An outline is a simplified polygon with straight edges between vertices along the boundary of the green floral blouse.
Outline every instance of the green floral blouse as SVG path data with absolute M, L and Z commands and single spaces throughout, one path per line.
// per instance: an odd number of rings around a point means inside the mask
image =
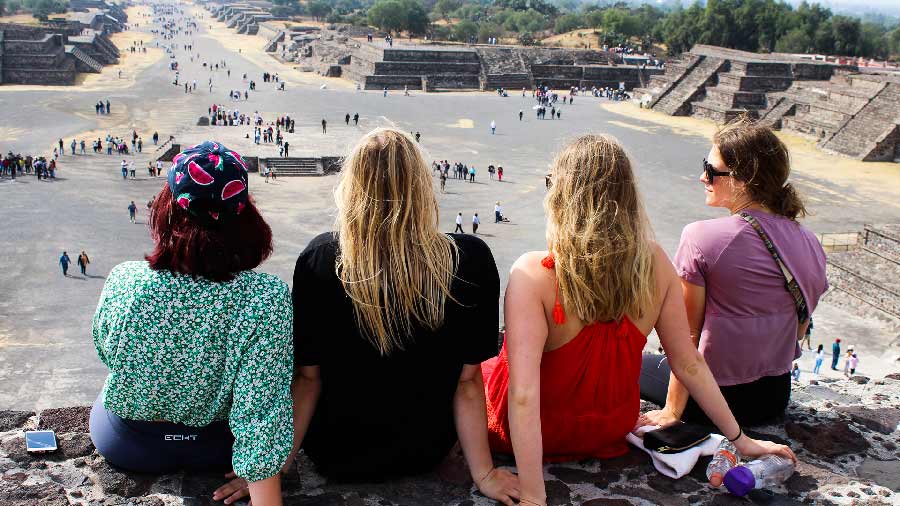
M 136 420 L 164 420 L 199 427 L 218 420 L 227 420 L 235 438 L 232 463 L 235 473 L 251 482 L 274 476 L 286 460 L 293 443 L 292 402 L 289 388 L 293 372 L 292 305 L 289 287 L 275 276 L 251 271 L 241 272 L 230 282 L 217 282 L 169 272 L 152 270 L 146 262 L 125 262 L 115 267 L 108 276 L 93 320 L 93 340 L 101 360 L 110 370 L 103 391 L 104 407 L 122 418 Z

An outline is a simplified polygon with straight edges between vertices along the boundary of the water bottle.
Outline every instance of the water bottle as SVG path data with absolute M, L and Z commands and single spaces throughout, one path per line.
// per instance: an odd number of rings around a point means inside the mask
M 723 438 L 706 470 L 706 476 L 712 486 L 717 487 L 721 486 L 725 475 L 738 464 L 740 457 L 739 453 L 734 444 L 727 439 Z
M 744 496 L 754 489 L 768 488 L 786 481 L 794 472 L 794 464 L 792 460 L 776 455 L 768 455 L 740 466 L 735 467 L 726 473 L 724 480 L 727 489 L 733 494 L 739 496 Z

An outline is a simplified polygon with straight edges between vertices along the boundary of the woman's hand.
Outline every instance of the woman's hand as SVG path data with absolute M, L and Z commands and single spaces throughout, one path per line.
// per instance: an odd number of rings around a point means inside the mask
M 653 425 L 662 427 L 670 424 L 679 421 L 681 417 L 677 416 L 668 406 L 660 410 L 653 410 L 640 415 L 635 426 L 635 430 L 643 426 Z
M 796 464 L 797 458 L 793 451 L 787 446 L 764 440 L 756 440 L 744 434 L 738 440 L 734 442 L 735 446 L 742 456 L 754 458 L 769 454 L 777 455 L 791 460 Z
M 233 471 L 225 475 L 226 478 L 231 478 L 229 482 L 215 490 L 213 496 L 213 500 L 218 501 L 224 501 L 225 504 L 231 504 L 239 500 L 249 496 L 249 484 L 245 479 L 238 477 Z
M 509 506 L 515 506 L 514 499 L 519 499 L 519 481 L 517 476 L 505 470 L 493 468 L 477 485 L 479 490 L 483 495 Z

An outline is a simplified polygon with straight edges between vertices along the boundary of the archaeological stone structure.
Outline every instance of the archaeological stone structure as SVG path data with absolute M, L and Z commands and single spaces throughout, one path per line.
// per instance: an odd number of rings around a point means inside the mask
M 648 84 L 651 76 L 663 73 L 661 69 L 622 64 L 621 54 L 594 50 L 537 47 L 442 45 L 438 44 L 420 45 L 403 44 L 392 47 L 364 41 L 368 33 L 379 39 L 384 34 L 372 29 L 347 25 L 331 25 L 323 29 L 276 22 L 277 18 L 264 14 L 264 7 L 252 4 L 206 4 L 215 17 L 240 33 L 258 34 L 266 38 L 264 49 L 282 61 L 296 63 L 303 69 L 331 77 L 342 77 L 356 82 L 364 89 L 462 90 L 531 89 L 538 85 L 546 85 L 556 89 L 624 86 L 628 90 Z
M 698 45 L 675 59 L 666 63 L 666 73 L 652 77 L 648 85 L 637 90 L 637 98 L 652 109 L 672 115 L 693 115 L 722 123 L 746 113 L 776 128 L 814 138 L 821 149 L 866 161 L 900 161 L 900 75 L 863 73 L 856 67 L 800 58 L 794 55 L 772 54 L 763 55 L 703 45 Z
M 67 19 L 53 20 L 38 26 L 7 23 L 0 23 L 0 84 L 74 85 L 78 73 L 99 73 L 104 66 L 117 63 L 120 55 L 118 48 L 109 40 L 108 35 L 121 30 L 128 17 L 118 5 L 107 5 L 103 2 L 78 0 L 83 3 L 84 12 L 75 12 Z M 72 5 L 79 5 L 77 1 Z

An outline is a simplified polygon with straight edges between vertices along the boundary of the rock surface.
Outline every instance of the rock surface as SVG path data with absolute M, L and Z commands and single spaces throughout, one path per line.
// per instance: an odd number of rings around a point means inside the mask
M 791 444 L 801 461 L 796 472 L 787 482 L 771 491 L 755 491 L 743 500 L 704 485 L 704 471 L 708 458 L 702 459 L 689 475 L 675 481 L 658 474 L 647 455 L 634 449 L 620 458 L 547 465 L 545 471 L 549 506 L 637 506 L 655 504 L 676 506 L 785 505 L 900 505 L 900 375 L 866 383 L 841 380 L 796 388 L 787 415 L 781 423 L 753 428 L 751 434 Z M 111 467 L 95 451 L 87 432 L 88 407 L 48 409 L 39 413 L 0 411 L 0 506 L 206 506 L 223 504 L 211 500 L 212 491 L 224 482 L 220 476 L 185 474 L 154 476 L 122 472 Z M 436 506 L 487 506 L 495 503 L 479 494 L 470 481 L 462 456 L 454 452 L 441 467 L 429 475 L 375 484 L 337 484 L 320 477 L 304 456 L 283 481 L 285 506 L 391 506 L 395 505 Z M 59 451 L 47 456 L 33 456 L 24 451 L 23 430 L 47 427 L 58 432 Z M 512 460 L 498 456 L 498 466 L 512 466 Z M 643 403 L 642 410 L 653 407 Z

